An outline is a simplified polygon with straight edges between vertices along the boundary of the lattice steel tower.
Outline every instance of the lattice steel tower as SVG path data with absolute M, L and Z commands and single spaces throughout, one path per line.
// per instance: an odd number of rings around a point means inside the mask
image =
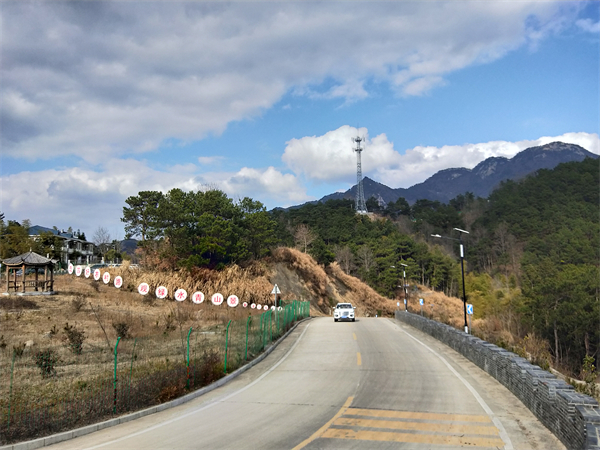
M 357 190 L 356 194 L 355 207 L 356 213 L 361 214 L 367 214 L 367 210 L 364 195 L 362 175 L 361 160 L 361 155 L 362 149 L 360 145 L 363 140 L 360 136 L 352 139 L 356 144 L 356 148 L 353 148 L 357 155 Z

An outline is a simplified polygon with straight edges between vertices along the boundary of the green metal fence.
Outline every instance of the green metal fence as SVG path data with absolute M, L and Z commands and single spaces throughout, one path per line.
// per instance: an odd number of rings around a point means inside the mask
M 170 333 L 151 337 L 119 339 L 112 343 L 84 344 L 79 355 L 66 345 L 49 345 L 41 349 L 3 349 L 0 353 L 0 444 L 9 444 L 79 427 L 171 400 L 188 392 L 210 384 L 226 374 L 232 372 L 254 358 L 289 329 L 296 321 L 309 316 L 309 302 L 294 301 L 278 310 L 271 310 L 249 316 L 242 320 L 231 320 L 224 324 L 176 330 Z

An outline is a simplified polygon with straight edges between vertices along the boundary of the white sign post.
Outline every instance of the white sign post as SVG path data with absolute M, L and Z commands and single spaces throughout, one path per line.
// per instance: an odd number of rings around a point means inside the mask
M 277 294 L 281 294 L 281 292 L 277 285 L 278 284 L 275 284 L 271 293 L 275 295 L 275 301 L 274 305 L 277 306 Z

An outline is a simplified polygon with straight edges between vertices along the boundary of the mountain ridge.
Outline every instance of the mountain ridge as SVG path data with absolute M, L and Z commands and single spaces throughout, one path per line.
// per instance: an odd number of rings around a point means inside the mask
M 596 159 L 600 156 L 590 152 L 579 145 L 560 142 L 554 142 L 540 146 L 530 147 L 518 153 L 513 158 L 499 157 L 490 157 L 476 165 L 473 169 L 461 168 L 454 168 L 442 169 L 424 181 L 407 188 L 391 188 L 368 177 L 363 177 L 363 188 L 366 199 L 374 197 L 387 203 L 394 202 L 400 197 L 404 197 L 410 205 L 420 199 L 425 199 L 447 203 L 456 196 L 470 192 L 476 196 L 485 198 L 505 180 L 518 180 L 541 169 L 552 169 L 563 162 L 582 161 L 588 157 Z M 325 202 L 332 199 L 355 199 L 356 185 L 345 192 L 329 194 L 321 198 L 318 202 Z

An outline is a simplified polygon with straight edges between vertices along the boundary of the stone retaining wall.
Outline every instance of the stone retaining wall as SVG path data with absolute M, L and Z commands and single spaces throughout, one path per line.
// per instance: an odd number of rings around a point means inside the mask
M 396 311 L 396 319 L 412 326 L 434 337 L 460 353 L 503 384 L 529 408 L 547 428 L 553 432 L 565 445 L 568 449 L 600 450 L 600 409 L 596 399 L 576 392 L 572 386 L 548 372 L 530 363 L 526 359 L 506 350 L 444 324 L 404 311 Z

